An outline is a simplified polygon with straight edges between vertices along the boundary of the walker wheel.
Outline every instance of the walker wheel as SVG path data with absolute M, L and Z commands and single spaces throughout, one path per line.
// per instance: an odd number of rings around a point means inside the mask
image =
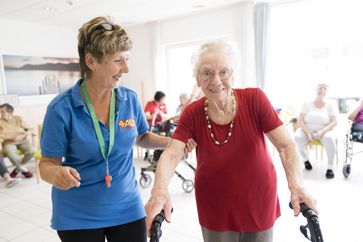
M 345 166 L 344 164 L 343 170 L 343 174 L 346 179 L 349 175 L 351 171 L 351 169 L 350 164 L 346 164 Z
M 192 192 L 194 189 L 194 184 L 192 180 L 187 180 L 189 179 L 185 180 L 184 180 L 182 184 L 182 187 L 185 192 L 188 193 Z
M 148 188 L 150 186 L 152 179 L 150 175 L 148 174 L 145 174 L 141 175 L 141 176 L 139 180 L 139 183 L 142 188 Z

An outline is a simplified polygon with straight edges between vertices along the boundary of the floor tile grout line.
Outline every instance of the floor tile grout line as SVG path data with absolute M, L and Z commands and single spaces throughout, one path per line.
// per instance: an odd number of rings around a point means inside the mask
M 22 221 L 30 224 L 35 226 L 39 228 L 48 229 L 42 225 L 37 224 L 31 221 L 32 220 L 25 219 L 16 215 L 9 213 L 5 211 L 1 210 L 4 213 L 12 217 L 22 220 Z M 42 213 L 40 214 L 43 214 L 48 213 L 46 212 Z M 49 226 L 50 228 L 50 225 Z

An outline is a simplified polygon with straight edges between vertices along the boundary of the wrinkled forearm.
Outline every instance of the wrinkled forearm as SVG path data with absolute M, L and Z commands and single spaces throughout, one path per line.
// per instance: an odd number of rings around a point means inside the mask
M 288 184 L 290 190 L 301 187 L 302 185 L 301 163 L 299 155 L 297 151 L 297 147 L 284 126 L 282 125 L 266 134 L 272 143 L 278 151 L 286 176 Z
M 289 189 L 291 190 L 296 189 L 302 187 L 303 181 L 302 183 L 301 164 L 300 160 L 295 144 L 292 142 L 290 142 L 277 148 L 278 149 L 282 164 L 285 171 L 286 177 L 288 184 Z
M 174 143 L 171 144 L 171 147 L 167 148 L 162 154 L 159 159 L 157 169 L 155 173 L 155 180 L 154 185 L 152 191 L 152 193 L 164 192 L 166 191 L 177 165 L 181 162 L 181 159 L 184 154 L 184 148 L 182 148 L 186 145 L 180 143 L 182 142 L 173 140 Z

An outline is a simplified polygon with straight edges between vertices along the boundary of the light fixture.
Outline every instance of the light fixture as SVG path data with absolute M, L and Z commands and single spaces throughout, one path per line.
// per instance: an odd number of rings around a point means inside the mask
M 193 9 L 195 9 L 195 10 L 204 8 L 206 6 L 203 4 L 195 4 L 194 6 L 193 4 Z
M 53 7 L 47 6 L 43 8 L 45 9 L 44 10 L 48 11 L 49 12 L 55 12 L 57 9 Z

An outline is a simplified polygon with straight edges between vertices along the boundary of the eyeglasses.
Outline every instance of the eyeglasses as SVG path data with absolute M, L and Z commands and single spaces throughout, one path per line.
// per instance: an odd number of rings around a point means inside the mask
M 210 81 L 214 79 L 216 74 L 216 72 L 208 69 L 204 69 L 206 70 L 202 70 L 199 74 L 201 78 L 201 80 L 206 81 Z M 221 80 L 225 80 L 231 77 L 233 72 L 234 71 L 227 68 L 224 68 L 218 71 L 218 76 Z

